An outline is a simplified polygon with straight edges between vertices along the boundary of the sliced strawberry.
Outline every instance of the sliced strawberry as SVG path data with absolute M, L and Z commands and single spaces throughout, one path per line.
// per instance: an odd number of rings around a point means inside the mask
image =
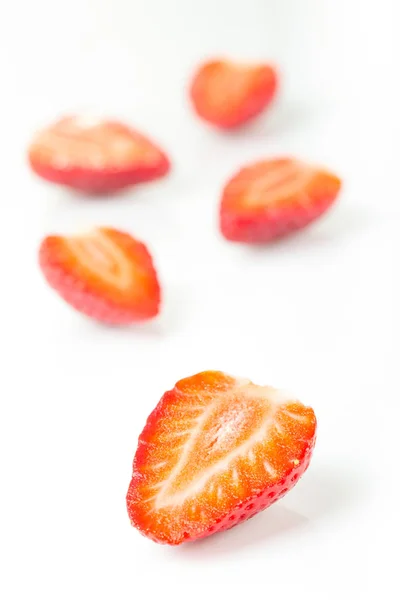
M 265 64 L 244 65 L 222 60 L 214 60 L 201 66 L 195 75 L 191 85 L 190 95 L 195 110 L 200 117 L 212 124 L 223 129 L 235 128 L 244 124 L 258 115 L 268 107 L 276 94 L 278 81 L 277 73 L 272 66 Z
M 154 143 L 141 134 L 118 122 L 86 119 L 74 116 L 64 118 L 37 134 L 29 149 L 28 156 L 30 164 L 34 172 L 48 181 L 90 193 L 101 194 L 118 190 L 136 183 L 146 182 L 164 176 L 170 169 L 169 159 Z
M 234 378 L 221 372 L 209 371 L 179 381 L 172 391 L 166 392 L 150 416 L 140 438 L 133 465 L 133 474 L 127 496 L 127 507 L 131 522 L 141 533 L 157 542 L 176 545 L 186 541 L 193 541 L 227 529 L 251 517 L 285 495 L 295 484 L 308 467 L 315 441 L 316 423 L 314 412 L 289 396 L 270 387 L 256 386 L 248 380 Z
M 77 310 L 96 320 L 111 324 L 123 324 L 150 319 L 158 314 L 160 301 L 160 288 L 152 259 L 145 245 L 133 238 L 129 234 L 110 228 L 99 228 L 85 235 L 64 237 L 56 235 L 46 237 L 42 242 L 39 253 L 40 266 L 49 285 L 57 291 L 60 296 Z
M 250 243 L 265 243 L 303 228 L 314 221 L 329 209 L 336 199 L 341 188 L 341 182 L 338 177 L 324 170 L 290 158 L 261 161 L 242 168 L 226 185 L 223 191 L 220 207 L 220 229 L 225 238 L 231 241 Z

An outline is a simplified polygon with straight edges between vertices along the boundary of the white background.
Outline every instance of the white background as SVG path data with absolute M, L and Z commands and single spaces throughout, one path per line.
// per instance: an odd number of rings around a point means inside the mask
M 157 596 L 177 599 L 232 598 L 399 599 L 398 573 L 399 503 L 396 493 L 399 465 L 399 389 L 398 380 L 400 204 L 399 199 L 399 8 L 397 0 L 75 0 L 66 2 L 15 0 L 1 9 L 0 28 L 1 69 L 0 166 L 2 189 L 0 229 L 2 283 L 1 305 L 0 526 L 0 596 L 6 600 L 136 599 Z M 203 542 L 175 548 L 157 546 L 131 529 L 124 504 L 137 437 L 161 394 L 181 378 L 210 367 L 293 391 L 302 401 L 313 406 L 319 420 L 319 438 L 309 472 L 285 499 L 248 523 Z M 43 234 L 75 231 L 99 224 L 120 226 L 149 243 L 165 290 L 161 318 L 147 325 L 120 330 L 98 326 L 75 314 L 47 288 L 37 267 L 37 248 Z M 65 111 L 83 109 L 119 116 L 151 135 L 170 152 L 175 168 L 169 178 L 108 200 L 87 200 L 37 181 L 25 166 L 25 148 L 35 129 Z M 264 250 L 233 246 L 220 238 L 216 225 L 217 198 L 225 179 L 245 161 L 282 153 L 320 162 L 342 175 L 345 185 L 339 204 L 324 220 L 303 234 Z M 273 60 L 282 70 L 282 93 L 273 110 L 246 131 L 226 136 L 211 131 L 193 117 L 185 95 L 189 73 L 202 57 L 221 53 L 241 59 Z

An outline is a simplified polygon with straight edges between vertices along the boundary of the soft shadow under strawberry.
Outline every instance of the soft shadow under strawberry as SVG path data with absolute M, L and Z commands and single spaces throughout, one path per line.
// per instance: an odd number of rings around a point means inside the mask
M 239 552 L 248 547 L 259 545 L 269 546 L 275 542 L 276 538 L 284 537 L 296 533 L 300 534 L 299 545 L 301 545 L 301 530 L 307 528 L 324 519 L 337 519 L 363 503 L 369 494 L 369 487 L 361 473 L 355 469 L 346 469 L 334 467 L 320 467 L 316 469 L 311 469 L 292 493 L 290 498 L 282 501 L 242 524 L 229 530 L 193 543 L 188 543 L 173 549 L 180 554 L 179 559 L 196 560 L 210 559 L 214 556 Z M 288 507 L 289 502 L 291 506 L 296 506 L 296 511 Z

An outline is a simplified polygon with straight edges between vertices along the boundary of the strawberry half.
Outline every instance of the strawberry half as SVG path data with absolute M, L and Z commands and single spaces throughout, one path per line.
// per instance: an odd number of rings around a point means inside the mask
M 111 228 L 99 228 L 85 235 L 75 236 L 63 236 L 53 235 L 45 238 L 40 246 L 39 261 L 43 273 L 50 286 L 55 289 L 62 298 L 77 310 L 96 320 L 111 324 L 125 324 L 150 319 L 158 315 L 160 300 L 160 288 L 151 256 L 144 244 L 136 240 L 128 234 Z
M 65 117 L 37 134 L 28 150 L 28 157 L 31 167 L 36 174 L 48 181 L 89 193 L 100 194 L 116 191 L 134 184 L 150 181 L 163 176 L 170 170 L 170 164 L 168 158 L 154 143 L 141 134 L 118 122 L 85 119 L 81 117 Z
M 239 127 L 263 112 L 271 103 L 277 91 L 278 79 L 275 69 L 271 66 L 266 64 L 244 65 L 222 60 L 214 60 L 202 65 L 194 76 L 191 86 L 190 95 L 195 111 L 201 118 L 219 128 L 226 129 Z
M 290 158 L 280 158 L 271 160 L 265 160 L 246 166 L 231 178 L 224 188 L 220 205 L 220 228 L 224 237 L 231 241 L 249 243 L 264 243 L 276 239 L 303 228 L 313 222 L 329 209 L 337 197 L 341 188 L 341 181 L 337 176 L 324 170 Z
M 219 371 L 207 371 L 179 381 L 172 391 L 166 392 L 150 416 L 140 438 L 133 465 L 133 474 L 127 496 L 127 506 L 131 523 L 144 535 L 157 542 L 175 545 L 188 541 L 193 541 L 230 528 L 250 518 L 286 494 L 296 483 L 308 467 L 315 441 L 316 423 L 314 412 L 289 396 L 270 387 L 260 387 L 247 380 L 234 378 Z

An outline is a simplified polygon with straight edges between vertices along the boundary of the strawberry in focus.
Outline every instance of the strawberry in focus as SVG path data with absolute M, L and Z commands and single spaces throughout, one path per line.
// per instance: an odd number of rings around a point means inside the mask
M 91 194 L 103 194 L 117 191 L 131 185 L 150 181 L 162 177 L 167 174 L 170 168 L 170 163 L 167 155 L 145 136 L 123 124 L 115 122 L 73 116 L 61 119 L 38 133 L 33 140 L 28 151 L 28 160 L 33 171 L 45 180 Z
M 190 95 L 193 106 L 198 116 L 216 127 L 223 129 L 235 128 L 243 125 L 260 114 L 270 105 L 276 94 L 278 85 L 278 77 L 276 71 L 272 66 L 265 64 L 244 65 L 224 60 L 213 60 L 201 66 L 196 73 L 191 84 Z
M 231 178 L 224 187 L 220 204 L 220 229 L 224 237 L 230 241 L 248 243 L 266 243 L 306 227 L 325 213 L 335 201 L 341 189 L 341 180 L 335 175 L 325 170 L 291 158 L 280 158 L 253 163 L 243 168 Z
M 66 302 L 80 312 L 98 321 L 110 324 L 126 324 L 150 319 L 158 315 L 160 300 L 160 288 L 155 268 L 151 257 L 144 244 L 136 240 L 130 234 L 111 228 L 98 228 L 85 235 L 75 236 L 64 236 L 54 235 L 46 237 L 41 244 L 39 252 L 39 264 L 47 282 Z
M 171 391 L 166 392 L 155 409 L 150 415 L 140 437 L 133 465 L 133 473 L 127 496 L 128 513 L 132 524 L 144 535 L 159 543 L 177 545 L 187 541 L 194 541 L 230 528 L 250 518 L 282 497 L 294 486 L 308 467 L 316 437 L 316 420 L 313 410 L 274 388 L 257 386 L 245 379 L 238 379 L 217 371 L 207 371 L 179 381 Z

